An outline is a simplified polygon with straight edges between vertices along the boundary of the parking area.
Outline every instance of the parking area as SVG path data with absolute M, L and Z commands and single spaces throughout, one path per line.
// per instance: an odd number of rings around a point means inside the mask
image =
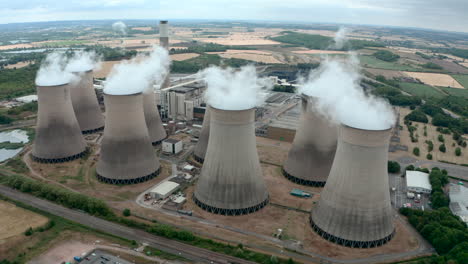
M 95 250 L 83 258 L 84 259 L 78 263 L 93 264 L 134 264 L 118 257 L 102 251 L 100 250 Z
M 394 208 L 398 209 L 408 204 L 410 208 L 417 209 L 426 210 L 431 209 L 429 202 L 429 194 L 420 194 L 420 199 L 417 199 L 417 194 L 415 194 L 415 198 L 408 198 L 408 194 L 405 177 L 402 177 L 402 174 L 389 174 L 389 183 L 390 189 L 391 203 Z

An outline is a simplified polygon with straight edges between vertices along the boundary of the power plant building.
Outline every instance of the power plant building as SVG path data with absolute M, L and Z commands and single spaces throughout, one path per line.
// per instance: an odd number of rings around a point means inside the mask
M 78 123 L 83 134 L 93 133 L 102 130 L 104 127 L 104 118 L 100 109 L 95 91 L 94 92 L 93 77 L 93 70 L 87 70 L 89 71 L 75 72 L 73 73 L 80 78 L 79 81 L 70 83 L 71 98 L 73 107 Z
M 254 127 L 255 119 L 255 109 L 239 110 L 223 110 L 210 107 L 210 135 L 206 154 L 201 173 L 194 192 L 193 199 L 197 205 L 208 212 L 225 215 L 240 215 L 254 212 L 264 207 L 269 201 L 268 193 L 264 182 L 257 152 Z
M 339 129 L 339 135 L 337 148 L 333 164 L 327 181 L 316 207 L 312 209 L 310 220 L 311 226 L 319 235 L 332 242 L 349 247 L 366 248 L 380 246 L 386 243 L 394 236 L 395 232 L 393 221 L 387 170 L 388 151 L 391 128 L 384 130 L 368 130 L 355 128 L 342 124 Z
M 302 94 L 302 112 L 299 127 L 297 131 L 291 148 L 288 154 L 288 157 L 283 166 L 283 173 L 289 180 L 299 184 L 311 186 L 322 187 L 325 185 L 328 176 L 332 165 L 336 149 L 337 139 L 337 127 L 319 114 L 313 106 L 318 99 Z
M 146 125 L 143 107 L 143 97 L 142 93 L 126 95 L 117 95 L 105 94 L 106 118 L 105 123 L 104 136 L 101 145 L 100 155 L 96 170 L 98 179 L 103 182 L 115 184 L 132 184 L 146 181 L 158 175 L 160 170 L 160 163 L 152 146 Z
M 37 86 L 38 104 L 38 113 L 35 138 L 32 153 L 32 160 L 43 163 L 54 163 L 70 161 L 81 157 L 86 151 L 86 143 L 82 135 L 72 104 L 70 93 L 70 86 L 68 83 L 59 85 L 45 86 Z
M 405 179 L 406 177 L 406 186 L 408 191 L 410 192 L 421 193 L 425 193 L 430 194 L 432 191 L 432 186 L 430 183 L 429 178 L 429 174 L 427 173 L 422 172 L 418 171 L 411 171 L 407 170 L 405 174 L 406 174 Z
M 197 162 L 202 163 L 204 162 L 205 157 L 208 145 L 209 138 L 210 136 L 210 109 L 208 106 L 205 111 L 202 127 L 198 142 L 194 150 L 194 158 Z

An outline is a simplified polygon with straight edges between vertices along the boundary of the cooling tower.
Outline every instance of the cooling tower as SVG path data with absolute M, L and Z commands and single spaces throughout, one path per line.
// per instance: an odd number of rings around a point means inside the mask
M 288 157 L 283 166 L 283 174 L 290 180 L 298 184 L 321 187 L 324 186 L 331 168 L 336 149 L 337 135 L 337 127 L 329 122 L 326 118 L 321 116 L 315 109 L 313 105 L 315 104 L 317 99 L 303 94 L 302 97 L 302 110 L 300 122 L 291 148 L 288 154 Z
M 210 135 L 210 114 L 209 107 L 206 107 L 206 109 L 202 125 L 202 129 L 199 138 L 199 140 L 195 148 L 194 153 L 194 158 L 197 162 L 202 163 L 204 162 L 205 157 L 207 149 L 209 137 Z
M 159 25 L 160 42 L 160 46 L 161 46 L 167 50 L 169 50 L 169 40 L 168 25 L 168 21 L 162 20 Z M 168 73 L 165 78 L 161 86 L 161 90 L 170 86 L 170 74 Z
M 100 109 L 94 89 L 93 84 L 93 72 L 94 71 L 90 70 L 85 72 L 76 72 L 75 74 L 79 76 L 80 78 L 79 82 L 71 83 L 70 85 L 71 97 L 73 108 L 81 130 L 83 134 L 93 133 L 103 129 L 104 127 L 104 119 Z
M 100 157 L 96 169 L 98 179 L 103 182 L 115 184 L 130 184 L 144 182 L 158 175 L 159 173 L 160 165 L 153 148 L 152 148 L 145 121 L 143 106 L 143 97 L 142 93 L 138 93 L 127 95 L 115 95 L 105 94 L 106 119 L 103 139 L 101 145 Z
M 37 86 L 38 104 L 38 114 L 35 139 L 32 154 L 33 160 L 44 163 L 54 163 L 70 161 L 80 157 L 86 152 L 86 144 L 79 127 L 72 105 L 70 94 L 70 88 L 69 84 L 51 86 Z
M 162 123 L 157 107 L 155 95 L 153 89 L 150 89 L 144 93 L 143 96 L 144 114 L 150 140 L 153 145 L 157 145 L 158 144 L 167 137 L 167 135 Z
M 333 164 L 327 181 L 316 207 L 312 211 L 310 221 L 312 228 L 325 239 L 338 244 L 350 247 L 368 248 L 382 245 L 389 241 L 395 234 L 392 217 L 387 170 L 388 152 L 390 133 L 391 129 L 381 130 L 367 130 L 340 125 L 338 145 Z
M 194 202 L 203 209 L 213 213 L 225 215 L 238 215 L 252 213 L 264 207 L 268 202 L 268 193 L 264 182 L 256 148 L 256 144 L 254 128 L 254 109 L 240 110 L 223 110 L 210 107 L 210 135 L 205 159 L 201 173 L 193 195 Z

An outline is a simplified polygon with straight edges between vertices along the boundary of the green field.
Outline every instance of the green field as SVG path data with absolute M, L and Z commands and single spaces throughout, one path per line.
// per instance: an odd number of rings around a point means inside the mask
M 441 98 L 445 96 L 443 93 L 430 86 L 422 84 L 412 83 L 400 82 L 400 86 L 402 90 L 413 95 L 414 95 L 425 98 L 432 97 Z
M 400 64 L 397 62 L 389 62 L 383 61 L 378 59 L 373 56 L 366 55 L 365 55 L 358 56 L 362 66 L 364 67 L 380 69 L 392 70 L 407 71 L 423 71 L 425 70 L 408 65 L 404 65 Z
M 88 41 L 82 40 L 66 40 L 62 41 L 50 42 L 42 43 L 41 46 L 52 47 L 58 47 L 76 45 L 81 45 L 89 43 Z
M 464 88 L 465 86 L 465 89 L 468 89 L 468 75 L 452 75 L 452 77 L 458 81 Z
M 438 87 L 447 93 L 451 95 L 456 96 L 468 98 L 468 89 L 449 88 L 446 87 Z

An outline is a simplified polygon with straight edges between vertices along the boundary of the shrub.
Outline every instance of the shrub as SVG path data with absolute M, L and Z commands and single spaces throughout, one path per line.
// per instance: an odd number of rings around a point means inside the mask
M 400 57 L 400 56 L 391 52 L 387 50 L 382 50 L 375 52 L 373 55 L 378 59 L 389 62 L 393 62 L 399 59 Z
M 413 154 L 416 156 L 419 156 L 420 154 L 420 149 L 417 147 L 416 146 L 413 150 Z
M 455 155 L 457 156 L 461 156 L 461 151 L 460 147 L 457 147 L 455 150 Z
M 441 144 L 439 147 L 439 150 L 444 153 L 446 152 L 446 148 L 445 144 Z
M 428 152 L 431 152 L 433 149 L 433 142 L 429 140 L 426 140 L 425 142 L 428 146 Z
M 443 143 L 445 141 L 443 135 L 439 134 L 438 137 L 438 141 Z
M 395 161 L 388 161 L 388 172 L 391 173 L 396 173 L 400 172 L 400 170 L 401 168 L 399 163 Z
M 123 210 L 123 214 L 126 218 L 127 217 L 131 215 L 131 213 L 130 209 L 126 208 Z
M 428 119 L 423 111 L 419 110 L 415 110 L 405 116 L 405 120 L 409 120 L 417 122 L 428 123 Z
M 428 153 L 426 156 L 426 157 L 428 160 L 432 160 L 433 157 L 432 154 Z
M 32 228 L 30 227 L 25 231 L 24 235 L 25 233 L 25 236 L 31 236 L 33 233 L 34 232 Z

